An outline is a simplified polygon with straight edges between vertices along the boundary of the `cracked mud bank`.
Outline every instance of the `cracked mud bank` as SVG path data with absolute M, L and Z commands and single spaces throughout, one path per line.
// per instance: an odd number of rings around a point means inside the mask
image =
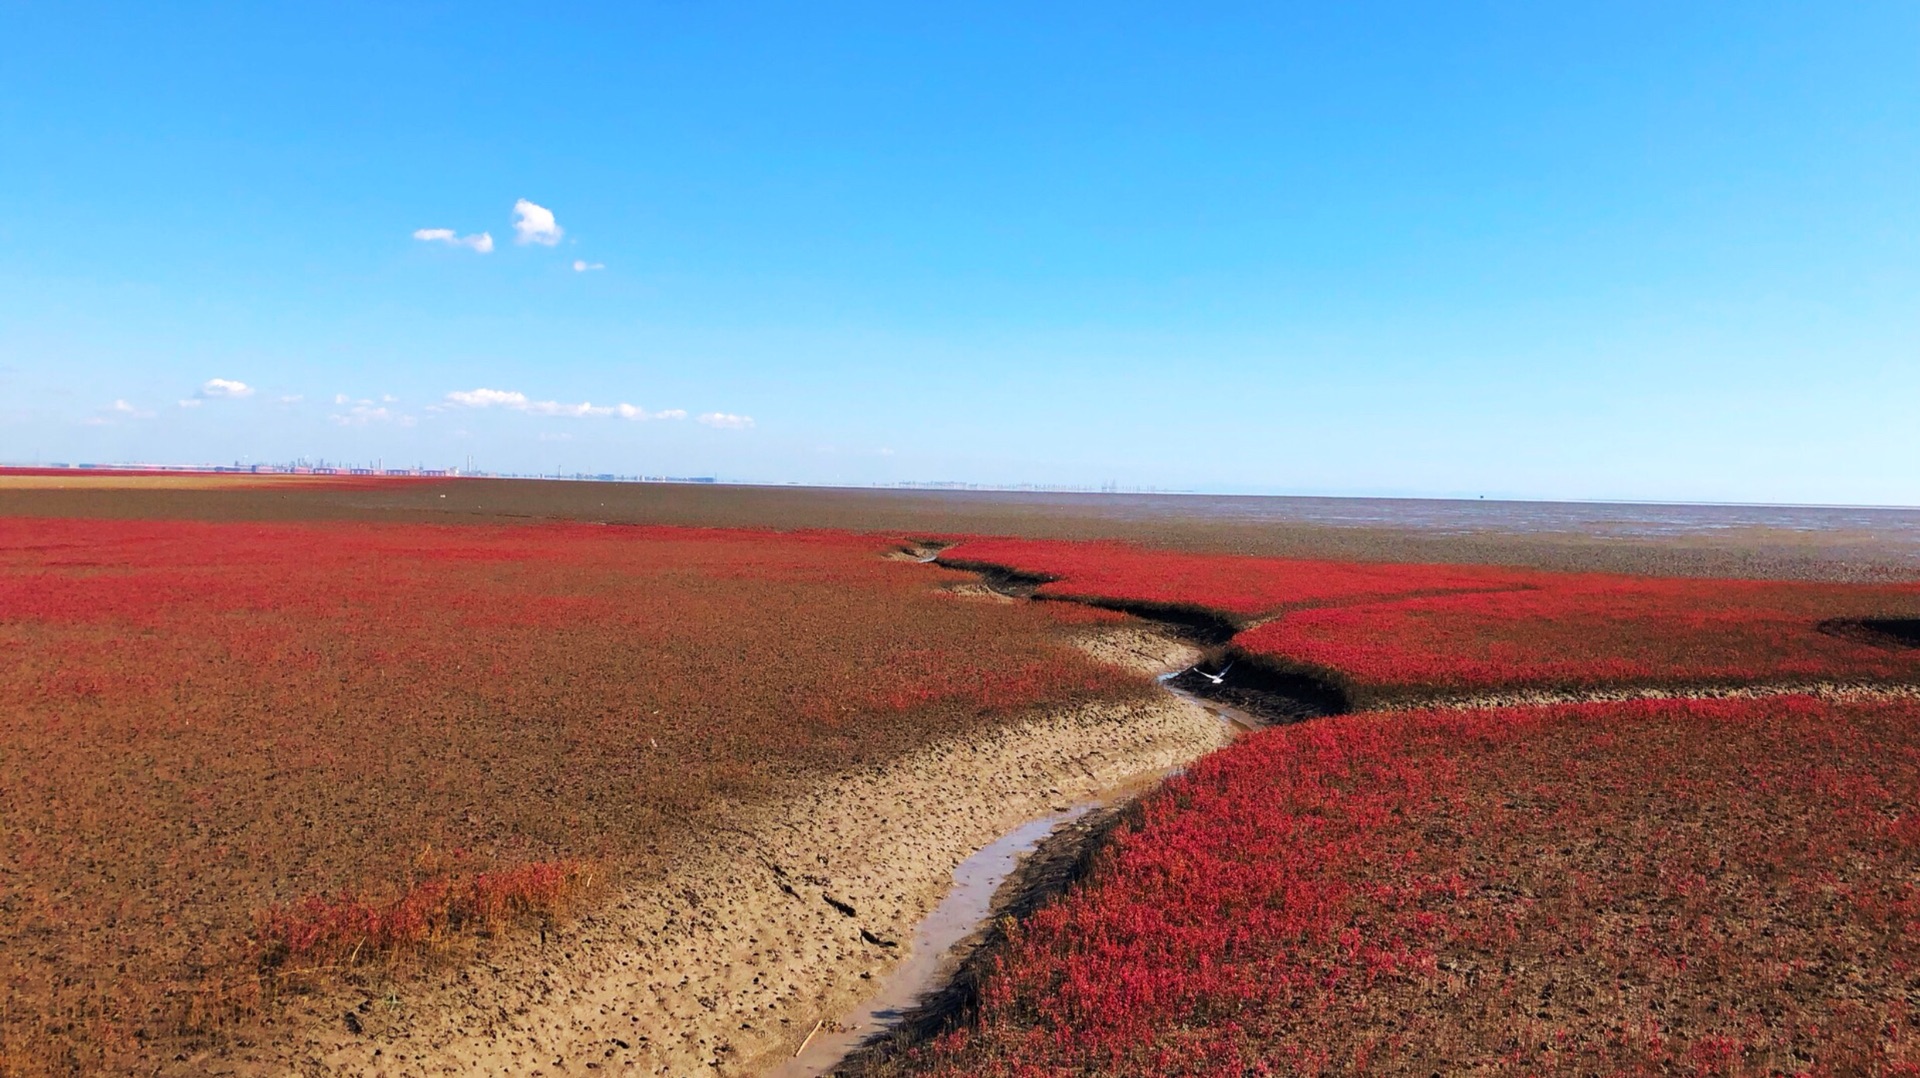
M 865 996 L 905 949 L 914 925 L 939 901 L 960 861 L 1016 825 L 1128 782 L 1179 766 L 1227 741 L 1228 730 L 1201 707 L 1162 696 L 1134 703 L 1087 706 L 1034 717 L 986 735 L 937 744 L 894 763 L 826 776 L 796 796 L 743 816 L 661 880 L 634 886 L 545 938 L 504 945 L 486 960 L 406 988 L 398 999 L 372 1002 L 347 1023 L 332 993 L 312 1006 L 296 1042 L 233 1050 L 226 1058 L 190 1061 L 194 1073 L 349 1075 L 753 1074 L 791 1055 L 814 1027 Z

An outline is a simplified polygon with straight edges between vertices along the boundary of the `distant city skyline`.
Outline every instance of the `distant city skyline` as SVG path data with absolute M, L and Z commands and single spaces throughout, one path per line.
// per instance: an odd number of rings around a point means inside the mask
M 1759 4 L 1049 6 L 726 8 L 655 4 L 534 16 L 506 5 L 270 7 L 6 4 L 0 88 L 0 461 L 180 463 L 325 458 L 475 464 L 492 472 L 670 475 L 850 486 L 912 482 L 1273 494 L 1816 504 L 1920 505 L 1913 446 L 1920 408 L 1920 75 L 1920 8 L 1893 3 Z

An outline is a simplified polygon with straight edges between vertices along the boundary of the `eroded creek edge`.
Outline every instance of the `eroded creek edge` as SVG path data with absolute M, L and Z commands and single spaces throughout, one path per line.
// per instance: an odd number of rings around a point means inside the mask
M 347 1030 L 324 996 L 279 1039 L 192 1062 L 192 1073 L 422 1076 L 452 1074 L 758 1074 L 790 1058 L 818 1019 L 843 1014 L 864 998 L 902 954 L 915 926 L 941 900 L 962 860 L 1022 824 L 1182 766 L 1230 740 L 1230 730 L 1204 709 L 1175 697 L 1065 708 L 921 749 L 898 761 L 826 775 L 794 796 L 744 814 L 658 881 L 633 886 L 540 940 L 504 941 L 486 960 L 405 988 L 403 998 Z
M 1285 675 L 1274 685 L 1248 686 L 1249 668 L 1230 680 L 1256 693 L 1243 701 L 1187 668 L 1164 696 L 1130 704 L 1092 705 L 1036 716 L 989 733 L 935 745 L 888 764 L 826 776 L 796 796 L 747 814 L 658 881 L 635 886 L 537 944 L 527 939 L 504 944 L 481 966 L 449 971 L 439 981 L 407 988 L 405 1001 L 355 1035 L 312 1013 L 297 1036 L 190 1062 L 196 1074 L 378 1075 L 640 1073 L 759 1074 L 789 1061 L 818 1021 L 848 1014 L 901 958 L 915 927 L 940 900 L 962 861 L 1012 830 L 1085 802 L 1107 802 L 1045 843 L 994 901 L 991 918 L 1020 914 L 1064 888 L 1128 804 L 1115 791 L 1144 792 L 1155 780 L 1231 740 L 1232 729 L 1209 712 L 1222 704 L 1252 704 L 1261 721 L 1286 722 L 1349 709 L 1335 686 Z M 1146 674 L 1168 674 L 1221 654 L 1221 628 L 1177 610 L 1118 608 L 1147 620 L 1082 634 L 1077 642 L 1096 658 Z M 941 991 L 880 1049 L 935 1031 L 957 1013 L 993 942 L 990 929 L 958 947 Z M 984 571 L 980 584 L 954 585 L 1000 601 L 1030 599 L 1039 581 Z M 1427 706 L 1482 706 L 1616 697 L 1595 695 L 1430 701 Z M 1915 694 L 1913 687 L 1793 686 L 1856 695 Z M 846 1062 L 854 1072 L 875 1055 L 870 1051 Z M 911 560 L 933 562 L 939 551 L 922 549 Z

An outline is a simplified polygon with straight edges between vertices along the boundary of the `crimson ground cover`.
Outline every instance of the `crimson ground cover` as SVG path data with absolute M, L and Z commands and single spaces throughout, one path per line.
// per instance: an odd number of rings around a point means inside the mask
M 1859 618 L 1920 613 L 1920 590 L 1912 586 L 1861 586 L 1751 581 L 1643 578 L 1579 574 L 1540 574 L 1524 590 L 1425 597 L 1294 612 L 1242 634 L 1235 643 L 1253 652 L 1336 671 L 1359 689 L 1359 696 L 1418 698 L 1422 693 L 1528 687 L 1580 689 L 1614 685 L 1707 684 L 1829 680 L 1920 681 L 1920 649 L 1852 625 Z
M 1342 717 L 1262 732 L 1197 764 L 1146 802 L 1140 821 L 1120 831 L 1086 884 L 1029 920 L 987 981 L 979 1020 L 907 1061 L 936 1075 L 1447 1073 L 1920 1073 L 1920 1038 L 1909 1016 L 1920 973 L 1920 703 L 1835 703 L 1794 696 L 1767 700 L 1664 702 Z
M 942 553 L 942 562 L 993 565 L 1053 579 L 1040 588 L 1040 595 L 1202 606 L 1248 619 L 1296 608 L 1410 595 L 1522 587 L 1537 574 L 1524 570 L 1474 566 L 1326 561 L 1180 552 L 1105 541 L 1075 542 L 1002 538 L 967 537 Z
M 945 561 L 999 565 L 1054 579 L 1040 588 L 1043 595 L 1206 607 L 1228 613 L 1251 626 L 1234 640 L 1235 646 L 1289 665 L 1309 666 L 1345 685 L 1358 703 L 1419 698 L 1424 694 L 1525 687 L 1579 689 L 1603 686 L 1728 684 L 1790 680 L 1920 680 L 1920 649 L 1849 628 L 1855 620 L 1877 617 L 1920 617 L 1920 585 L 1862 585 L 1561 573 L 1519 568 L 1330 562 L 1152 550 L 1123 544 L 968 538 L 942 555 Z
M 821 771 L 883 759 L 936 737 L 965 734 L 1035 705 L 1147 691 L 1058 643 L 1051 606 L 967 602 L 940 588 L 963 575 L 883 559 L 889 539 L 846 535 L 564 525 L 507 527 L 0 518 L 0 990 L 0 1073 L 119 1071 L 178 1044 L 182 1024 L 208 1021 L 203 991 L 276 956 L 368 954 L 341 933 L 395 943 L 558 901 L 574 862 L 602 871 L 656 872 L 718 806 L 771 795 Z

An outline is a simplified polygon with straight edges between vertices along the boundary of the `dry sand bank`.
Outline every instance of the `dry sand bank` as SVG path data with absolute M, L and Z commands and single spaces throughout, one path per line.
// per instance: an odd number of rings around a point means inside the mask
M 633 887 L 544 941 L 522 940 L 389 1000 L 333 995 L 306 1006 L 284 1040 L 187 1062 L 175 1073 L 349 1075 L 753 1074 L 792 1054 L 817 1020 L 838 1015 L 873 989 L 872 980 L 899 958 L 914 925 L 937 902 L 964 858 L 1017 824 L 1122 784 L 1168 770 L 1224 743 L 1228 730 L 1200 708 L 1169 697 L 1132 704 L 1091 706 L 1034 717 L 985 736 L 935 745 L 894 763 L 827 777 L 797 796 L 746 814 L 663 880 Z
M 1370 714 L 1434 709 L 1469 710 L 1508 707 L 1657 700 L 1758 699 L 1796 695 L 1804 695 L 1829 700 L 1920 699 L 1920 685 L 1863 682 L 1797 681 L 1754 685 L 1602 688 L 1573 691 L 1537 690 L 1520 689 L 1490 693 L 1421 696 L 1362 709 Z
M 1073 638 L 1072 643 L 1095 660 L 1146 676 L 1155 676 L 1191 666 L 1202 658 L 1203 652 L 1198 646 L 1172 638 L 1162 631 L 1142 625 L 1127 625 L 1083 634 Z

